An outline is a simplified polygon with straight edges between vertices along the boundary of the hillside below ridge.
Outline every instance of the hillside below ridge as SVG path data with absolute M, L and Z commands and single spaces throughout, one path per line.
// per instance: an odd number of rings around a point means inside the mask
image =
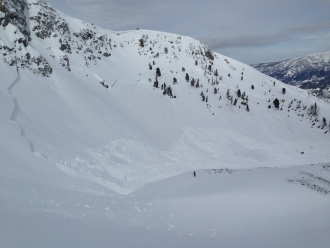
M 7 136 L 0 141 L 1 151 L 7 169 L 24 161 L 29 167 L 49 165 L 50 170 L 58 169 L 68 175 L 123 194 L 128 194 L 151 182 L 157 181 L 186 172 L 200 169 L 274 167 L 283 167 L 310 163 L 329 162 L 330 156 L 326 148 L 330 146 L 330 107 L 328 103 L 296 87 L 286 85 L 280 81 L 259 72 L 249 66 L 212 51 L 204 44 L 190 37 L 156 31 L 138 30 L 116 32 L 103 29 L 68 16 L 54 9 L 45 0 L 4 0 L 0 9 L 0 69 L 3 81 L 0 87 L 1 95 L 1 132 Z M 18 147 L 21 152 L 16 156 Z

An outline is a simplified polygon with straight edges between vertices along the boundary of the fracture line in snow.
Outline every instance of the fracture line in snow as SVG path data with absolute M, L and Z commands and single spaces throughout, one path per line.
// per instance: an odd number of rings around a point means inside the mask
M 34 145 L 26 136 L 25 131 L 22 126 L 19 125 L 16 121 L 16 119 L 20 111 L 19 105 L 17 100 L 12 93 L 12 89 L 16 86 L 20 79 L 20 75 L 19 72 L 16 78 L 11 85 L 7 88 L 8 92 L 12 97 L 14 102 L 14 108 L 11 115 L 10 120 L 12 122 L 20 128 L 20 133 L 21 137 L 25 139 L 28 143 L 31 151 L 35 156 L 40 156 L 44 158 L 48 158 L 36 151 Z
M 117 84 L 115 83 L 119 80 L 114 80 L 116 81 L 112 84 L 111 88 L 112 88 Z

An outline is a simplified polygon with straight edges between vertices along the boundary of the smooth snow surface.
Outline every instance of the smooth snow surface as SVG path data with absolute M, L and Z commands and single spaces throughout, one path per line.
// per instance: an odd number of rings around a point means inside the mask
M 1 177 L 1 221 L 1 247 L 142 247 L 279 247 L 314 247 L 327 248 L 329 243 L 330 164 L 284 168 L 270 168 L 234 171 L 229 169 L 219 170 L 198 170 L 195 179 L 191 172 L 150 184 L 143 188 L 125 196 L 100 189 L 83 188 L 81 180 L 71 179 L 71 188 L 68 183 L 62 184 L 65 178 L 56 183 L 55 187 L 46 182 L 40 184 L 29 178 L 19 180 L 8 175 Z M 60 175 L 55 173 L 50 177 L 53 179 Z
M 191 38 L 172 34 L 143 30 L 120 32 L 108 31 L 69 17 L 50 8 L 45 1 L 28 0 L 29 8 L 26 12 L 31 39 L 26 48 L 18 39 L 26 37 L 12 24 L 0 29 L 1 56 L 0 63 L 0 207 L 0 247 L 324 247 L 328 247 L 330 240 L 330 136 L 329 131 L 330 105 L 300 89 L 286 85 L 255 70 L 248 66 L 216 53 L 210 54 L 206 46 Z M 163 94 L 163 90 L 153 87 L 158 66 L 160 70 L 159 87 L 164 83 L 171 86 L 174 98 Z M 308 116 L 308 109 L 316 103 L 319 108 L 318 116 Z M 274 98 L 280 99 L 280 110 L 274 110 Z M 198 79 L 200 87 L 191 87 L 191 78 Z M 238 89 L 247 96 L 243 99 L 237 96 Z M 51 35 L 40 38 L 40 34 L 48 34 L 49 29 Z M 208 101 L 202 101 L 201 91 Z M 193 178 L 193 171 L 197 171 L 197 177 Z M 178 84 L 172 84 L 175 76 Z M 145 40 L 142 48 L 140 39 Z M 190 79 L 186 82 L 186 72 Z M 237 97 L 237 105 L 232 104 Z

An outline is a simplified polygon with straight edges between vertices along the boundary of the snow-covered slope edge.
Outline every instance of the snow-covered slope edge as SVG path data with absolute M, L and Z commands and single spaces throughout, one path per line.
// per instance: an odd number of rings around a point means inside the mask
M 148 183 L 197 169 L 224 168 L 279 167 L 329 161 L 330 156 L 326 149 L 330 144 L 328 131 L 330 116 L 330 105 L 295 87 L 288 86 L 263 74 L 248 66 L 219 54 L 213 53 L 203 44 L 191 38 L 173 34 L 143 30 L 114 32 L 102 29 L 67 16 L 51 8 L 46 1 L 35 0 L 2 1 L 2 17 L 0 33 L 1 45 L 1 75 L 5 75 L 1 84 L 1 131 L 5 135 L 1 142 L 1 155 L 6 173 L 16 173 L 23 160 L 27 170 L 38 164 L 44 171 L 48 169 L 53 173 L 58 168 L 70 176 L 124 194 L 128 194 Z M 16 19 L 21 21 L 16 23 L 8 13 L 21 13 Z M 273 103 L 276 97 L 279 101 L 279 110 Z M 317 105 L 316 112 L 310 107 Z M 161 75 L 156 78 L 158 68 Z

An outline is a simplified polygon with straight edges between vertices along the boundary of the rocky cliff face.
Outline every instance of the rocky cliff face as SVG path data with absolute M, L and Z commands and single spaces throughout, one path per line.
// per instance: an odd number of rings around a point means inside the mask
M 166 48 L 166 55 L 170 47 L 174 49 L 174 45 L 182 47 L 181 40 L 181 36 L 170 42 L 169 47 L 159 47 L 160 51 L 152 50 L 151 45 L 154 47 L 163 37 L 159 36 L 152 38 L 145 34 L 136 39 L 128 40 L 124 40 L 113 32 L 108 32 L 95 26 L 64 15 L 51 7 L 46 0 L 2 0 L 0 5 L 1 17 L 0 22 L 3 27 L 0 43 L 0 50 L 3 50 L 0 56 L 8 65 L 16 67 L 18 71 L 22 68 L 26 68 L 34 73 L 48 78 L 52 73 L 53 69 L 49 60 L 55 60 L 67 70 L 71 72 L 70 63 L 70 56 L 74 53 L 79 55 L 80 63 L 85 65 L 86 67 L 95 66 L 103 59 L 112 56 L 113 49 L 120 50 L 125 50 L 124 46 L 134 46 L 133 49 L 141 55 L 149 54 L 154 58 L 159 58 L 164 52 Z M 214 55 L 206 46 L 201 43 L 197 44 L 190 44 L 188 43 L 183 51 L 179 47 L 179 52 L 184 52 L 198 63 L 199 59 L 210 61 L 214 60 Z M 41 49 L 30 45 L 31 39 L 51 52 L 40 53 Z M 177 59 L 177 54 L 173 53 L 167 55 L 167 58 L 173 57 Z M 50 51 L 59 50 L 61 54 L 55 54 Z M 203 61 L 199 66 L 205 64 Z
M 10 23 L 18 28 L 19 31 L 25 36 L 26 40 L 30 40 L 30 32 L 27 23 L 25 12 L 27 8 L 27 2 L 24 0 L 1 0 L 0 3 L 0 25 L 5 28 Z
M 52 73 L 52 69 L 46 59 L 35 49 L 28 44 L 32 39 L 29 25 L 30 17 L 29 9 L 32 4 L 41 4 L 45 2 L 41 1 L 38 1 L 30 3 L 24 0 L 4 0 L 0 2 L 0 25 L 4 28 L 1 31 L 0 50 L 1 52 L 0 56 L 5 62 L 11 66 L 15 66 L 19 71 L 19 68 L 26 68 L 36 74 L 47 77 Z

